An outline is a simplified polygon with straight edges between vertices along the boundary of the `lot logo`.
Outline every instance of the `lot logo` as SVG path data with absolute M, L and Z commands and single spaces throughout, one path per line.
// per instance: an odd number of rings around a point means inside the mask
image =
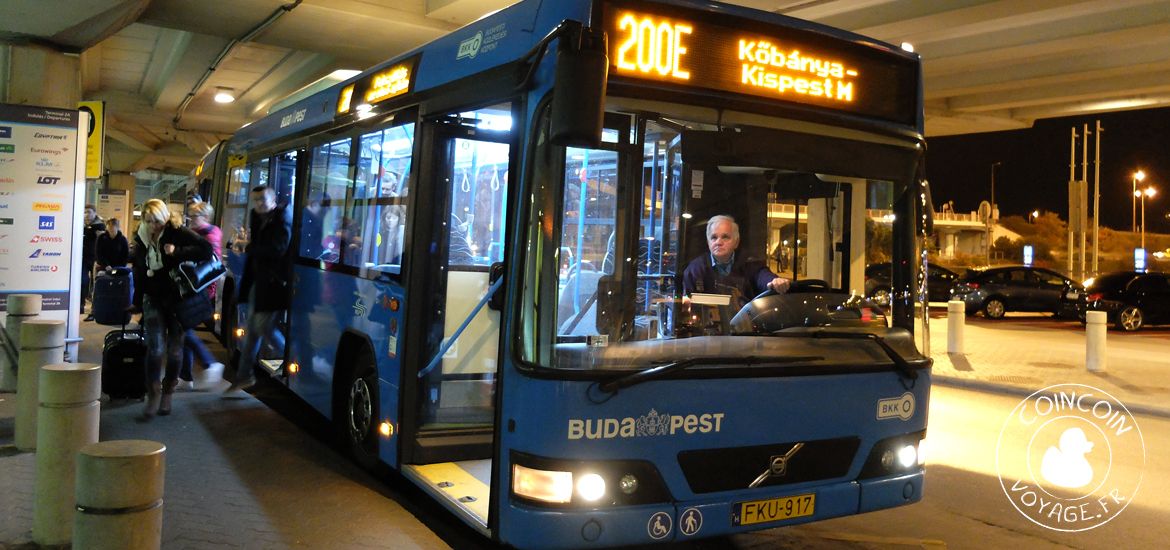
M 464 40 L 460 44 L 456 59 L 462 59 L 466 57 L 474 59 L 478 53 L 483 40 L 483 33 L 478 31 L 474 37 Z
M 56 185 L 61 178 L 60 177 L 44 176 L 40 176 L 38 179 L 37 184 L 50 185 Z
M 63 237 L 49 236 L 33 236 L 29 242 L 34 244 L 41 243 L 63 243 Z
M 1135 420 L 1124 405 L 1105 392 L 1089 386 L 1074 384 L 1064 384 L 1049 387 L 1034 393 L 1017 405 L 1003 426 L 997 448 L 997 468 L 1001 484 L 1012 505 L 1030 521 L 1052 530 L 1074 532 L 1095 528 L 1113 519 L 1132 501 L 1140 485 L 1145 461 L 1144 440 Z
M 695 415 L 679 415 L 661 414 L 652 409 L 648 414 L 637 418 L 629 417 L 620 420 L 615 418 L 591 419 L 572 419 L 568 421 L 568 439 L 579 439 L 583 438 L 594 439 L 604 438 L 673 435 L 680 431 L 690 434 L 698 433 L 720 432 L 723 413 Z
M 62 205 L 57 203 L 33 202 L 33 211 L 58 212 L 62 211 Z
M 58 272 L 58 266 L 54 265 L 34 265 L 30 267 L 30 272 Z
M 43 139 L 59 140 L 63 140 L 67 139 L 67 136 L 63 135 L 45 134 L 38 132 L 34 133 L 34 138 Z
M 40 216 L 39 219 L 38 230 L 55 230 L 55 216 Z

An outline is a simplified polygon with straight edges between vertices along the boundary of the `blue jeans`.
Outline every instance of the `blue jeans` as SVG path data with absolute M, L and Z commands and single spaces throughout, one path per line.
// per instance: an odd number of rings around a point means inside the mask
M 283 351 L 285 346 L 285 338 L 275 326 L 275 322 L 281 311 L 268 311 L 258 312 L 254 310 L 255 297 L 253 291 L 253 297 L 248 305 L 249 313 L 244 332 L 244 340 L 240 350 L 240 360 L 235 377 L 236 381 L 244 380 L 250 377 L 264 338 L 270 338 L 277 348 Z
M 215 361 L 213 356 L 204 344 L 201 338 L 193 328 L 186 331 L 183 353 L 182 367 L 179 376 L 182 380 L 189 381 L 193 381 L 193 376 L 192 369 L 196 359 L 206 367 Z
M 185 333 L 176 317 L 169 312 L 155 307 L 150 296 L 143 296 L 143 316 L 142 321 L 145 331 L 145 338 L 147 346 L 146 369 L 146 380 L 148 387 L 153 384 L 159 382 L 165 365 L 165 379 L 169 384 L 177 380 L 182 360 Z

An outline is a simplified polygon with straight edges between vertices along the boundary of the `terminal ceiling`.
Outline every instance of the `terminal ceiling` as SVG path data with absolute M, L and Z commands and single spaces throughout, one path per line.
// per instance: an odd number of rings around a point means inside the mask
M 108 165 L 112 170 L 134 171 L 151 168 L 177 173 L 188 172 L 209 148 L 244 124 L 259 118 L 285 96 L 344 69 L 361 70 L 425 43 L 510 4 L 511 0 L 194 0 L 9 0 L 0 7 L 0 39 L 15 42 L 29 40 L 80 55 L 83 99 L 106 100 L 110 120 Z M 1170 0 L 732 0 L 737 4 L 827 24 L 895 44 L 911 43 L 924 61 L 927 136 L 935 136 L 1026 128 L 1036 119 L 1170 105 Z M 240 41 L 285 6 L 278 19 L 248 41 Z M 237 99 L 224 105 L 212 99 L 220 88 L 228 89 Z

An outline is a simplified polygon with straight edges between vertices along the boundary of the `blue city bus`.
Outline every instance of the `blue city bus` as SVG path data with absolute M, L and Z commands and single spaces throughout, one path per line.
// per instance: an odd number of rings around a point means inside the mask
M 224 294 L 223 320 L 230 350 L 242 334 L 234 290 L 248 236 L 249 190 L 260 184 L 273 186 L 295 219 L 290 254 L 292 308 L 262 352 L 260 369 L 335 423 L 340 448 L 369 470 L 395 469 L 488 538 L 518 548 L 602 547 L 719 536 L 881 510 L 921 500 L 931 361 L 925 353 L 923 242 L 932 222 L 924 162 L 921 67 L 918 55 L 861 36 L 771 13 L 699 0 L 526 0 L 288 106 L 240 130 L 218 150 L 213 190 L 230 271 Z M 709 266 L 707 223 L 719 214 L 737 221 L 732 266 Z M 884 309 L 863 296 L 865 260 L 877 256 L 893 264 L 891 304 Z M 785 293 L 762 289 L 774 274 L 791 280 Z M 712 285 L 697 283 L 688 273 L 713 273 Z

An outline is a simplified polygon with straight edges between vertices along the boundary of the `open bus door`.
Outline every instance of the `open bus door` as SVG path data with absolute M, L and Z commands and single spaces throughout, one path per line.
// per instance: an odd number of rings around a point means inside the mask
M 407 301 L 415 309 L 407 311 L 410 339 L 416 354 L 405 362 L 402 412 L 402 471 L 471 524 L 486 532 L 496 411 L 497 367 L 503 360 L 500 343 L 501 313 L 491 302 L 503 281 L 506 236 L 509 169 L 514 163 L 511 106 L 501 105 L 445 117 L 425 125 L 423 156 L 427 161 L 420 171 L 425 195 L 419 198 L 421 238 L 416 238 L 415 257 L 422 260 L 412 268 L 411 294 Z

